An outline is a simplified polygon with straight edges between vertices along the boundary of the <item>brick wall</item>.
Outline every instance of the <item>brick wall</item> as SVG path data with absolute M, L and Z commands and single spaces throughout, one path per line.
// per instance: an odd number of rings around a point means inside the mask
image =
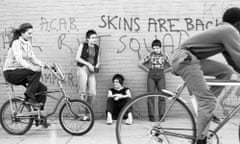
M 210 0 L 186 0 L 182 1 L 178 0 L 171 0 L 167 1 L 161 0 L 134 0 L 130 1 L 124 0 L 93 0 L 89 1 L 81 0 L 50 0 L 44 2 L 40 0 L 23 0 L 19 1 L 9 0 L 0 0 L 0 65 L 2 66 L 7 52 L 9 41 L 9 31 L 20 24 L 26 22 L 32 23 L 34 27 L 33 44 L 36 55 L 41 59 L 50 63 L 56 62 L 61 64 L 66 74 L 66 82 L 65 84 L 66 92 L 73 97 L 77 97 L 76 65 L 74 61 L 75 56 L 79 43 L 84 41 L 85 32 L 89 29 L 95 29 L 101 37 L 99 42 L 101 49 L 101 69 L 97 76 L 97 94 L 95 110 L 97 116 L 103 116 L 105 111 L 106 95 L 107 90 L 111 85 L 111 78 L 114 73 L 122 73 L 126 79 L 125 85 L 130 87 L 134 96 L 146 92 L 146 79 L 147 73 L 140 69 L 137 65 L 139 61 L 147 52 L 151 45 L 151 41 L 156 38 L 162 41 L 164 50 L 171 56 L 180 43 L 190 36 L 198 32 L 214 27 L 221 22 L 221 16 L 225 9 L 232 6 L 236 6 L 240 4 L 239 0 L 231 0 L 227 1 L 223 0 L 216 1 Z M 167 74 L 167 88 L 173 91 L 182 80 L 174 76 Z M 53 77 L 45 71 L 41 80 L 48 85 L 49 89 L 57 87 Z M 7 99 L 5 88 L 1 86 L 0 97 L 0 105 Z M 19 87 L 16 91 L 21 94 L 23 88 Z M 50 108 L 54 102 L 50 101 Z M 223 59 L 220 55 L 218 58 Z M 2 82 L 2 75 L 0 75 L 1 80 Z

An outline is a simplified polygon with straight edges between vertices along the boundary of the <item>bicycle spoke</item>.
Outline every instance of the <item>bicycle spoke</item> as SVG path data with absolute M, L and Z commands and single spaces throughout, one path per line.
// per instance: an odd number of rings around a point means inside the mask
M 178 100 L 174 102 L 170 101 L 173 99 L 166 99 L 167 108 L 166 108 L 165 117 L 161 119 L 161 121 L 152 122 L 148 120 L 148 110 L 146 105 L 147 103 L 147 98 L 152 97 L 158 97 L 158 95 L 143 95 L 134 98 L 130 103 L 124 107 L 120 114 L 119 118 L 117 122 L 116 132 L 117 136 L 118 144 L 160 144 L 158 143 L 165 144 L 194 144 L 195 140 L 196 133 L 195 122 L 191 113 L 184 104 L 184 103 Z M 133 125 L 124 125 L 124 117 L 127 113 L 132 106 L 134 110 L 133 114 L 134 116 L 134 121 Z M 181 111 L 181 116 L 180 114 L 176 111 Z M 161 98 L 165 98 L 164 96 Z M 139 112 L 134 112 L 137 111 Z
M 80 135 L 84 134 L 89 131 L 92 127 L 94 123 L 94 116 L 92 111 L 90 107 L 84 102 L 80 100 L 76 99 L 74 100 L 70 100 L 70 103 L 68 104 L 63 105 L 63 106 L 60 110 L 60 116 L 59 114 L 60 123 L 64 130 L 71 134 L 76 135 Z

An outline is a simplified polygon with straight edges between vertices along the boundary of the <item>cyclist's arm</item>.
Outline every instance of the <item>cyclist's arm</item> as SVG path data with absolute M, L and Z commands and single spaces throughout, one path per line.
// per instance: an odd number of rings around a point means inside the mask
M 234 68 L 234 70 L 240 73 L 240 37 L 239 33 L 236 29 L 230 28 L 226 28 L 226 29 L 224 32 L 223 30 L 221 36 L 225 49 L 226 49 L 223 53 L 223 55 L 228 63 L 229 64 Z

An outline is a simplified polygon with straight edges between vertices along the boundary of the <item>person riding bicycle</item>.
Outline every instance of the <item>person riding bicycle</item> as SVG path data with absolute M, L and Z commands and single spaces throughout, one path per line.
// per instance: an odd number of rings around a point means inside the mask
M 41 92 L 47 91 L 47 87 L 43 84 L 40 81 L 41 73 L 41 69 L 47 66 L 47 65 L 38 59 L 36 57 L 33 51 L 32 45 L 31 42 L 33 30 L 33 26 L 29 23 L 24 23 L 19 26 L 19 28 L 14 30 L 13 33 L 13 37 L 11 41 L 10 42 L 10 46 L 3 69 L 3 73 L 6 81 L 12 84 L 17 85 L 22 85 L 27 88 L 26 89 L 25 93 L 24 91 L 25 99 L 27 102 L 34 104 L 40 104 L 40 110 L 44 110 L 44 105 L 46 101 L 46 95 L 44 94 L 40 94 L 42 95 L 35 96 L 36 93 Z
M 227 62 L 235 71 L 240 72 L 240 8 L 232 7 L 225 11 L 222 18 L 223 22 L 216 27 L 205 31 L 191 37 L 181 44 L 180 48 L 176 51 L 173 57 L 172 63 L 173 73 L 182 77 L 186 84 L 188 88 L 197 99 L 198 103 L 197 133 L 197 144 L 207 144 L 207 134 L 209 126 L 209 122 L 212 118 L 216 105 L 216 98 L 221 92 L 224 87 L 212 87 L 209 89 L 204 78 L 204 75 L 216 77 L 216 79 L 230 79 L 233 72 L 231 68 L 224 64 L 213 60 L 209 59 L 208 58 L 217 54 L 222 53 L 225 58 Z M 203 129 L 206 127 L 208 129 Z

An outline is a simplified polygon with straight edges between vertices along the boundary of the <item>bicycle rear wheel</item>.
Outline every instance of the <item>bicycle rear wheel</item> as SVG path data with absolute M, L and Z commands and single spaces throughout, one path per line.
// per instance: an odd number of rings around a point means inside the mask
M 196 140 L 196 126 L 193 115 L 189 109 L 184 102 L 179 99 L 171 98 L 169 96 L 161 94 L 144 94 L 134 98 L 129 102 L 125 106 L 121 111 L 117 121 L 116 129 L 116 133 L 118 144 L 157 144 L 161 143 L 162 144 L 194 144 Z M 148 115 L 147 102 L 147 98 L 160 98 L 165 99 L 166 103 L 166 110 L 164 116 L 161 120 L 154 122 L 149 121 Z M 133 109 L 134 121 L 133 125 L 125 125 L 124 121 L 124 117 L 128 111 L 132 107 Z
M 85 134 L 89 131 L 90 131 L 94 124 L 94 114 L 90 106 L 84 101 L 77 99 L 71 99 L 70 98 L 69 103 L 66 103 L 62 106 L 60 110 L 59 117 L 60 123 L 63 129 L 67 132 L 73 135 L 81 135 Z
M 30 117 L 18 117 L 17 114 L 19 114 L 30 111 L 30 107 L 28 105 L 24 104 L 22 100 L 14 98 L 13 99 L 6 101 L 2 106 L 0 112 L 0 122 L 2 126 L 3 129 L 10 134 L 17 135 L 22 135 L 26 133 L 31 127 L 33 122 L 33 119 Z M 9 102 L 12 102 L 12 106 L 11 108 L 11 103 Z

